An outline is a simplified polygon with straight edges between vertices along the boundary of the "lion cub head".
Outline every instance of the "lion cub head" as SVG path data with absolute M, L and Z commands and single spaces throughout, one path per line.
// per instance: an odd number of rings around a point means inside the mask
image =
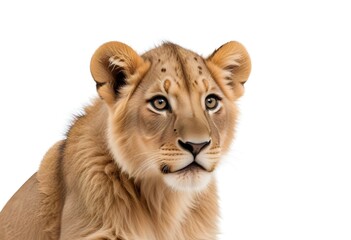
M 243 46 L 237 42 L 228 42 L 216 50 L 206 59 L 193 52 L 171 43 L 166 43 L 139 56 L 131 47 L 119 42 L 109 42 L 99 47 L 91 59 L 91 69 L 92 75 L 97 85 L 97 91 L 108 107 L 109 111 L 107 139 L 108 146 L 119 167 L 130 176 L 140 181 L 154 180 L 164 182 L 169 186 L 177 190 L 192 190 L 199 191 L 204 189 L 210 181 L 223 153 L 227 151 L 233 137 L 237 112 L 235 102 L 243 93 L 243 86 L 249 75 L 251 66 L 248 54 Z

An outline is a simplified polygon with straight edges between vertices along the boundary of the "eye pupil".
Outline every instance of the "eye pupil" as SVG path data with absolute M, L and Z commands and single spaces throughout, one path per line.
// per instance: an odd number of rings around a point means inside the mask
M 156 100 L 156 102 L 157 106 L 161 108 L 165 105 L 165 101 L 163 99 L 160 99 Z

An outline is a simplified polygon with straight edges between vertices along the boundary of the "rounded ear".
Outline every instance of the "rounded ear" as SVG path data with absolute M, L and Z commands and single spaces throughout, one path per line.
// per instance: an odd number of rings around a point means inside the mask
M 206 60 L 206 64 L 215 80 L 226 94 L 232 98 L 236 99 L 243 95 L 244 91 L 244 87 L 243 86 L 247 80 L 250 74 L 251 68 L 251 63 L 249 55 L 244 46 L 238 42 L 232 41 L 223 45 L 212 53 Z
M 149 66 L 149 63 L 144 61 L 132 48 L 125 44 L 120 42 L 109 42 L 104 44 L 97 49 L 92 57 L 90 65 L 91 73 L 96 83 L 97 90 L 100 97 L 108 103 L 113 103 L 121 94 L 121 90 L 123 86 L 136 84 L 146 72 Z

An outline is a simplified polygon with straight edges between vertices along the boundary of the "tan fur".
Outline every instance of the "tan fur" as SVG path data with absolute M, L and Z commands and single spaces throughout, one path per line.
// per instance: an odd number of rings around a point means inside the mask
M 64 239 L 183 240 L 200 239 L 205 240 L 216 239 L 217 233 L 218 208 L 216 184 L 213 174 L 220 161 L 221 155 L 227 151 L 233 138 L 237 112 L 235 100 L 243 94 L 243 85 L 250 74 L 250 59 L 244 47 L 236 42 L 230 42 L 222 46 L 206 59 L 173 43 L 166 43 L 140 56 L 128 46 L 119 42 L 110 42 L 101 46 L 94 54 L 91 61 L 91 70 L 100 98 L 95 100 L 92 105 L 85 109 L 85 114 L 77 118 L 64 139 L 53 146 L 45 156 L 38 172 L 29 179 L 7 204 L 0 214 L 0 239 Z M 169 103 L 165 109 L 156 108 L 154 104 L 163 104 L 165 100 Z

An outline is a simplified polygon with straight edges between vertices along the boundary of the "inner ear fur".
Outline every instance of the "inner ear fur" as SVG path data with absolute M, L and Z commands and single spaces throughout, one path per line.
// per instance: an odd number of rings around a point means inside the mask
M 251 68 L 251 63 L 249 55 L 244 46 L 238 42 L 232 41 L 223 45 L 212 53 L 206 60 L 206 63 L 211 73 L 215 80 L 219 85 L 225 93 L 225 94 L 234 99 L 236 99 L 243 95 L 244 91 L 244 85 L 248 78 L 250 74 Z
M 120 96 L 122 87 L 126 85 L 132 85 L 137 83 L 149 68 L 149 63 L 144 61 L 132 48 L 125 44 L 120 42 L 108 42 L 99 47 L 95 52 L 91 59 L 90 68 L 92 76 L 96 83 L 97 90 L 100 97 L 108 103 L 112 103 Z

